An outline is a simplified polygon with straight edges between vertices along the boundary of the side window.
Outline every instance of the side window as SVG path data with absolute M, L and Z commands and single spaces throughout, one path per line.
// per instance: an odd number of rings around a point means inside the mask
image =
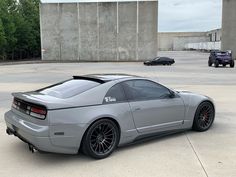
M 122 84 L 124 88 L 126 96 L 127 96 L 128 100 L 133 101 L 150 100 L 155 99 L 159 99 L 168 98 L 170 94 L 169 90 L 163 86 L 157 83 L 151 81 L 143 80 L 134 80 L 130 81 L 127 81 Z
M 109 89 L 105 97 L 104 98 L 103 103 L 108 104 L 108 103 L 121 102 L 126 101 L 125 94 L 124 96 L 124 91 L 120 84 L 117 84 L 115 85 Z

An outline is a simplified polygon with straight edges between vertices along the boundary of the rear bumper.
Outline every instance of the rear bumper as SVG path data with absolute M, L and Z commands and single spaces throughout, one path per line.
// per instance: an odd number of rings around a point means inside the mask
M 9 111 L 5 113 L 5 120 L 7 128 L 6 133 L 7 131 L 7 134 L 11 135 L 11 134 L 16 136 L 24 142 L 28 144 L 35 149 L 42 151 L 49 152 L 57 153 L 70 154 L 76 154 L 78 151 L 78 147 L 67 147 L 57 146 L 53 144 L 52 143 L 52 138 L 48 135 L 50 135 L 49 131 L 49 126 L 40 125 L 29 122 L 23 119 L 18 115 L 11 111 Z
M 219 62 L 219 64 L 230 64 L 231 62 L 231 60 L 218 60 Z

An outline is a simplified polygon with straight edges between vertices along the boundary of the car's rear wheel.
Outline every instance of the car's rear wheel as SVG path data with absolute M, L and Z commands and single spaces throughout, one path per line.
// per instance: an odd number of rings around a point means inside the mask
M 232 60 L 230 64 L 230 67 L 233 68 L 235 63 L 234 64 L 234 60 Z
M 208 66 L 211 67 L 212 65 L 212 63 L 210 59 L 208 62 Z
M 219 61 L 216 60 L 215 63 L 215 67 L 219 67 Z
M 92 124 L 88 129 L 84 136 L 82 144 L 82 149 L 84 153 L 94 158 L 98 159 L 102 159 L 108 157 L 114 150 L 117 146 L 119 141 L 119 130 L 117 126 L 112 120 L 108 119 L 101 119 Z
M 211 126 L 214 120 L 215 114 L 214 106 L 210 102 L 206 101 L 208 102 L 204 102 L 199 105 L 196 111 L 194 119 L 193 126 L 192 128 L 197 131 L 201 131 L 200 132 L 208 130 Z

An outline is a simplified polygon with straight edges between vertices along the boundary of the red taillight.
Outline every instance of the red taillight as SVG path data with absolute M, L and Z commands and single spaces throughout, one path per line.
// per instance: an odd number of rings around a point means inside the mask
M 37 118 L 41 119 L 45 119 L 46 118 L 47 110 L 43 108 L 41 108 L 31 107 L 30 111 L 30 115 Z
M 32 107 L 31 109 L 31 113 L 32 112 L 39 114 L 45 115 L 46 114 L 46 110 L 45 109 L 41 109 Z
M 14 98 L 12 105 L 12 109 L 13 108 L 19 111 L 29 115 L 36 118 L 41 119 L 45 119 L 47 114 L 47 110 L 46 107 L 40 105 L 36 105 L 28 102 L 26 102 L 22 100 Z

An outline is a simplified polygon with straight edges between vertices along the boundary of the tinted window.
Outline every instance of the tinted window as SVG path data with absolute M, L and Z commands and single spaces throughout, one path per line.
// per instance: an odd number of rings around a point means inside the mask
M 124 88 L 126 95 L 129 100 L 134 100 L 132 101 L 139 100 L 145 100 L 158 99 L 167 98 L 170 94 L 169 90 L 161 85 L 153 82 L 152 81 L 140 80 L 135 80 L 131 81 L 128 81 L 123 83 Z
M 100 83 L 88 80 L 77 79 L 73 79 L 54 85 L 53 85 L 49 87 L 39 90 L 40 93 L 48 95 L 59 98 L 68 98 L 79 94 L 90 89 L 99 85 L 100 85 Z
M 120 102 L 125 101 L 126 101 L 123 88 L 119 85 L 121 84 L 118 84 L 116 85 L 109 89 L 109 90 L 106 95 L 104 99 L 104 103 Z

